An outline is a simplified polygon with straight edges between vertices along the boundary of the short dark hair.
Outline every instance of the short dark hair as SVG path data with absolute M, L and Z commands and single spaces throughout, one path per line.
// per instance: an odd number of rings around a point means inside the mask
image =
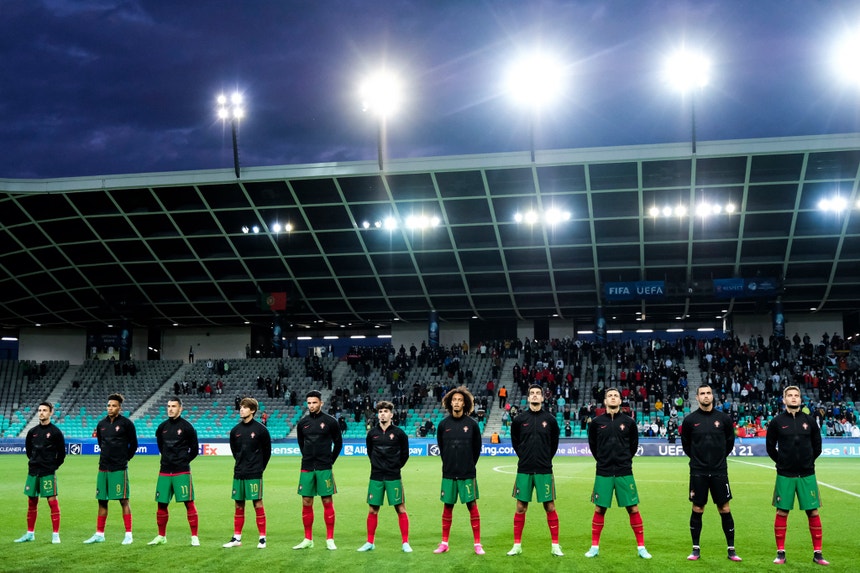
M 543 386 L 540 386 L 542 385 L 535 383 L 531 383 L 528 388 L 528 392 L 532 391 L 531 390 L 531 389 L 536 388 L 541 390 L 542 393 L 543 391 Z
M 697 389 L 697 393 L 698 395 L 698 391 L 703 388 L 708 388 L 712 390 L 713 392 L 713 387 L 708 383 L 705 382 L 705 383 L 700 384 Z
M 306 394 L 306 398 L 316 398 L 322 400 L 322 395 L 320 391 L 316 390 L 311 390 Z
M 617 387 L 609 387 L 604 390 L 604 398 L 609 392 L 613 391 L 619 394 L 620 397 L 621 395 L 621 393 Z
M 108 401 L 112 400 L 117 401 L 120 405 L 120 406 L 124 403 L 124 398 L 122 394 L 118 393 L 113 393 L 108 396 Z
M 168 404 L 170 402 L 178 402 L 178 403 L 180 406 L 180 408 L 183 404 L 181 399 L 177 396 L 172 396 L 167 400 Z
M 47 401 L 42 401 L 44 402 L 39 403 L 39 406 L 46 406 L 52 413 L 54 409 L 54 408 L 53 404 Z
M 394 410 L 394 405 L 392 402 L 386 401 L 382 400 L 384 401 L 379 401 L 376 405 L 375 409 L 378 411 L 382 409 L 385 409 L 393 412 Z

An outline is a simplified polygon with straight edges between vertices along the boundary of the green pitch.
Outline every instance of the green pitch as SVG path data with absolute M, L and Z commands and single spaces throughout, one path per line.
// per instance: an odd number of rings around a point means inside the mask
M 737 549 L 745 561 L 736 564 L 725 559 L 725 543 L 716 511 L 709 505 L 705 512 L 701 561 L 693 563 L 685 561 L 690 548 L 686 459 L 637 458 L 634 468 L 640 493 L 647 548 L 655 556 L 647 563 L 636 556 L 634 539 L 624 509 L 609 509 L 598 558 L 586 559 L 583 555 L 590 545 L 592 462 L 584 458 L 557 458 L 556 473 L 561 543 L 565 557 L 551 557 L 549 535 L 541 504 L 533 503 L 528 512 L 521 556 L 506 557 L 511 545 L 514 502 L 510 496 L 516 458 L 482 458 L 479 464 L 480 502 L 484 556 L 474 556 L 467 512 L 464 506 L 455 507 L 449 554 L 432 555 L 440 539 L 441 505 L 438 499 L 440 461 L 436 458 L 412 458 L 403 473 L 411 524 L 410 539 L 415 553 L 402 554 L 395 512 L 386 506 L 380 514 L 375 551 L 364 554 L 355 551 L 365 540 L 366 492 L 369 464 L 365 458 L 340 458 L 334 469 L 339 492 L 335 497 L 337 551 L 326 551 L 322 509 L 317 499 L 314 529 L 315 549 L 294 552 L 291 547 L 303 538 L 297 482 L 298 458 L 274 457 L 265 475 L 265 504 L 268 521 L 268 548 L 256 550 L 257 533 L 252 510 L 248 506 L 242 548 L 222 549 L 232 534 L 233 503 L 230 499 L 232 458 L 199 458 L 192 464 L 200 519 L 200 547 L 189 547 L 190 537 L 183 504 L 171 503 L 166 545 L 146 546 L 156 534 L 154 492 L 158 459 L 152 456 L 137 457 L 129 464 L 135 544 L 120 546 L 124 531 L 118 502 L 111 502 L 104 544 L 82 545 L 95 529 L 97 505 L 93 495 L 97 457 L 70 457 L 59 472 L 62 545 L 51 545 L 49 507 L 40 501 L 35 543 L 13 543 L 26 529 L 26 499 L 22 492 L 27 465 L 24 456 L 0 456 L 1 492 L 6 504 L 0 526 L 0 542 L 5 547 L 0 562 L 1 571 L 68 571 L 103 572 L 300 570 L 333 571 L 458 571 L 536 571 L 627 572 L 815 570 L 805 514 L 796 509 L 789 518 L 786 566 L 774 566 L 773 510 L 770 504 L 774 474 L 768 459 L 758 458 L 730 462 Z M 824 460 L 817 464 L 823 499 L 824 555 L 832 564 L 830 571 L 857 571 L 858 551 L 855 533 L 860 491 L 860 459 Z

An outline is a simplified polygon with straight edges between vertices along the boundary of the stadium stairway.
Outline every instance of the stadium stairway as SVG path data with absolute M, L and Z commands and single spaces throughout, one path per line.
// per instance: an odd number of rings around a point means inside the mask
M 509 429 L 502 426 L 502 414 L 503 410 L 497 407 L 498 401 L 498 389 L 504 385 L 508 392 L 508 403 L 518 403 L 520 395 L 519 390 L 514 383 L 513 372 L 513 367 L 517 360 L 512 358 L 506 358 L 503 362 L 501 368 L 500 376 L 495 385 L 494 395 L 488 399 L 488 407 L 485 413 L 485 423 L 482 435 L 487 437 L 491 436 L 494 432 L 498 432 L 500 436 L 509 436 Z M 482 385 L 476 388 L 477 392 L 481 394 L 485 393 L 486 380 L 484 380 Z
M 60 400 L 64 392 L 71 386 L 77 375 L 80 365 L 70 365 L 51 391 L 46 400 L 55 405 L 55 415 L 62 407 Z M 33 415 L 20 433 L 18 437 L 26 437 L 28 431 L 39 423 L 38 416 L 38 409 L 33 403 Z
M 191 368 L 192 364 L 183 363 L 172 376 L 169 377 L 144 403 L 139 406 L 129 418 L 133 422 L 137 422 L 149 411 L 150 407 L 159 405 L 163 400 L 164 394 L 172 395 L 174 382 L 183 382 L 186 372 Z

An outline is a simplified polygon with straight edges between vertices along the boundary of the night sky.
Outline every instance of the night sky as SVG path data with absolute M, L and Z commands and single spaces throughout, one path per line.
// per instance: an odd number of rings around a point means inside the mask
M 667 56 L 681 46 L 702 50 L 712 59 L 711 83 L 696 96 L 698 141 L 860 132 L 860 85 L 842 81 L 831 62 L 837 39 L 853 29 L 860 33 L 860 7 L 856 0 L 633 0 L 621 1 L 391 0 L 283 1 L 233 0 L 1 0 L 0 15 L 0 178 L 41 178 L 222 168 L 232 169 L 231 135 L 214 112 L 218 92 L 242 91 L 248 112 L 239 129 L 240 162 L 246 167 L 376 159 L 376 119 L 362 111 L 357 89 L 364 76 L 383 66 L 398 72 L 407 88 L 404 109 L 388 122 L 388 155 L 390 159 L 527 150 L 529 114 L 514 105 L 502 87 L 506 69 L 516 56 L 539 47 L 564 62 L 565 88 L 555 106 L 542 110 L 534 129 L 537 150 L 689 141 L 690 101 L 669 88 L 660 72 Z M 860 52 L 854 60 L 855 75 L 860 64 Z

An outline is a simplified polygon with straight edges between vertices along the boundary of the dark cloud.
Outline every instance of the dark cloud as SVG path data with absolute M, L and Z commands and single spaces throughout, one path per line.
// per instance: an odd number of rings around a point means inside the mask
M 232 161 L 230 137 L 214 117 L 214 95 L 237 88 L 247 95 L 249 116 L 239 130 L 243 166 L 373 159 L 376 153 L 376 124 L 361 112 L 356 93 L 361 76 L 382 62 L 402 72 L 409 88 L 405 111 L 389 125 L 390 157 L 497 152 L 527 147 L 527 120 L 500 94 L 501 73 L 511 56 L 535 44 L 554 48 L 569 63 L 570 85 L 564 101 L 541 118 L 536 133 L 538 147 L 554 148 L 682 141 L 689 137 L 689 105 L 659 80 L 659 65 L 671 48 L 684 44 L 705 46 L 714 57 L 714 83 L 701 94 L 697 107 L 700 139 L 724 139 L 860 131 L 860 95 L 839 85 L 825 60 L 834 35 L 860 23 L 856 2 L 799 0 L 622 2 L 408 1 L 209 1 L 5 0 L 0 25 L 0 146 L 0 177 L 49 177 L 229 167 Z

